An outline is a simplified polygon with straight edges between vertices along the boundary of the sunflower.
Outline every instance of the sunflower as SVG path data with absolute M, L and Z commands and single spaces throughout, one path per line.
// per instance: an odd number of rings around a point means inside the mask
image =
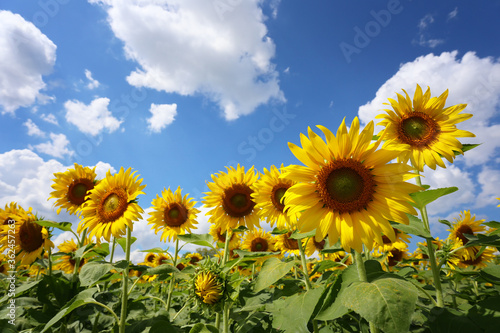
M 315 237 L 310 237 L 302 239 L 302 247 L 303 245 L 305 255 L 309 257 L 313 255 L 316 250 L 319 254 L 324 248 L 326 243 L 326 239 L 324 239 L 319 242 L 315 241 Z
M 197 253 L 190 253 L 185 256 L 188 260 L 188 264 L 193 265 L 197 265 L 197 263 L 203 259 L 203 256 L 201 254 Z
M 154 253 L 147 253 L 145 256 L 143 264 L 147 266 L 154 267 L 155 267 L 155 260 L 158 255 Z
M 155 267 L 160 266 L 160 265 L 169 263 L 170 259 L 169 258 L 166 254 L 162 253 L 158 253 L 154 258 L 153 263 L 153 267 Z
M 127 226 L 133 231 L 133 225 L 132 221 L 140 219 L 143 210 L 137 203 L 137 196 L 145 193 L 141 191 L 147 186 L 141 185 L 142 179 L 138 179 L 139 175 L 134 176 L 135 172 L 131 173 L 131 168 L 126 170 L 122 167 L 118 173 L 113 175 L 108 171 L 105 178 L 98 183 L 87 197 L 88 199 L 82 209 L 83 219 L 78 227 L 78 233 L 82 232 L 85 228 L 89 228 L 89 237 L 95 236 L 98 240 L 102 237 L 109 242 L 112 236 L 119 238 L 125 235 Z
M 252 252 L 275 252 L 275 241 L 270 233 L 262 229 L 256 229 L 254 230 L 250 230 L 246 235 L 241 246 L 243 250 L 246 250 Z
M 495 257 L 495 249 L 488 247 L 485 248 L 483 252 L 479 254 L 480 248 L 482 247 L 471 247 L 466 249 L 472 249 L 472 255 L 463 251 L 456 252 L 454 257 L 448 260 L 448 264 L 453 267 L 457 267 L 464 268 L 471 267 L 474 269 L 481 269 L 486 267 L 488 263 L 492 261 Z
M 0 253 L 0 274 L 9 275 L 9 271 L 13 270 L 8 262 L 9 258 L 5 255 Z
M 449 233 L 448 239 L 454 243 L 453 248 L 455 249 L 465 245 L 470 241 L 465 235 L 474 235 L 486 231 L 486 227 L 481 223 L 486 220 L 475 220 L 475 215 L 471 215 L 470 211 L 468 210 L 466 211 L 460 212 L 460 218 L 454 218 L 454 223 L 452 223 L 452 229 L 448 229 Z M 463 256 L 469 258 L 474 257 L 475 255 L 473 246 L 465 249 L 464 250 Z
M 421 172 L 425 164 L 434 170 L 438 164 L 442 168 L 446 167 L 442 159 L 443 156 L 452 164 L 455 157 L 455 152 L 462 153 L 462 144 L 455 138 L 460 137 L 474 137 L 474 133 L 457 129 L 456 124 L 470 118 L 471 114 L 459 113 L 468 105 L 460 104 L 444 108 L 445 103 L 448 96 L 448 89 L 438 97 L 430 97 L 431 93 L 429 87 L 423 95 L 421 87 L 417 85 L 413 100 L 413 104 L 408 94 L 404 91 L 406 98 L 397 93 L 398 101 L 389 98 L 390 104 L 394 111 L 386 109 L 387 114 L 382 114 L 375 117 L 384 119 L 377 125 L 383 125 L 387 129 L 382 136 L 384 142 L 384 148 L 397 150 L 401 153 L 397 156 L 399 161 L 406 163 L 410 160 L 412 165 Z
M 280 178 L 282 172 L 278 168 L 272 165 L 269 171 L 264 167 L 264 173 L 258 181 L 256 181 L 253 187 L 254 191 L 251 195 L 255 202 L 259 217 L 267 221 L 273 228 L 275 221 L 278 229 L 288 229 L 296 226 L 296 222 L 297 218 L 296 214 L 287 215 L 285 211 L 283 200 L 284 195 L 288 188 L 289 188 L 297 182 L 284 178 Z M 283 170 L 283 164 L 280 169 Z
M 234 229 L 241 225 L 245 226 L 252 230 L 256 226 L 260 227 L 259 219 L 256 213 L 255 203 L 252 198 L 253 191 L 252 186 L 259 176 L 254 170 L 253 166 L 245 173 L 245 169 L 238 164 L 237 168 L 232 167 L 227 167 L 227 173 L 223 172 L 212 175 L 213 182 L 206 183 L 210 190 L 204 198 L 203 204 L 209 208 L 214 207 L 205 215 L 210 215 L 209 222 L 214 224 L 223 231 Z
M 328 235 L 329 244 L 335 244 L 340 236 L 343 248 L 348 252 L 352 248 L 361 253 L 363 244 L 371 250 L 374 239 L 378 244 L 382 243 L 382 232 L 392 241 L 396 240 L 394 232 L 388 220 L 408 224 L 409 220 L 405 213 L 418 214 L 411 205 L 412 200 L 409 194 L 422 188 L 405 181 L 415 176 L 408 165 L 400 163 L 387 163 L 399 156 L 399 152 L 385 149 L 376 150 L 381 142 L 380 138 L 375 143 L 371 144 L 374 126 L 372 121 L 359 133 L 359 121 L 357 117 L 352 122 L 349 133 L 343 119 L 336 136 L 325 127 L 319 126 L 326 138 L 326 142 L 309 128 L 309 138 L 301 134 L 302 149 L 289 142 L 290 151 L 307 166 L 293 165 L 285 168 L 284 177 L 300 182 L 289 188 L 285 194 L 285 208 L 291 214 L 301 212 L 298 222 L 301 232 L 308 232 L 316 229 L 315 239 L 320 242 Z
M 74 169 L 69 169 L 65 172 L 54 173 L 55 179 L 53 179 L 54 184 L 50 186 L 55 190 L 50 193 L 49 201 L 51 198 L 57 199 L 53 206 L 60 206 L 57 210 L 57 214 L 59 214 L 63 207 L 71 214 L 77 214 L 81 208 L 86 199 L 86 197 L 96 184 L 96 177 L 95 168 L 84 167 L 75 163 L 74 165 Z
M 377 244 L 374 246 L 378 246 L 378 251 L 384 253 L 389 251 L 393 248 L 397 248 L 401 250 L 406 249 L 410 241 L 411 236 L 395 228 L 393 228 L 396 237 L 394 241 L 391 241 L 387 236 L 383 235 L 382 238 L 383 243 L 381 244 Z
M 9 244 L 8 239 L 9 229 L 12 230 L 11 233 L 15 230 L 15 226 L 22 216 L 26 216 L 31 211 L 27 212 L 20 206 L 19 206 L 14 202 L 9 203 L 11 204 L 6 204 L 4 209 L 0 208 L 0 254 L 7 248 Z
M 158 196 L 152 201 L 153 211 L 149 213 L 150 217 L 148 218 L 149 224 L 153 224 L 152 230 L 154 228 L 156 234 L 160 231 L 162 231 L 161 240 L 164 241 L 176 240 L 178 235 L 182 235 L 186 233 L 191 233 L 191 229 L 198 229 L 193 225 L 198 223 L 196 220 L 196 215 L 201 212 L 193 206 L 197 203 L 192 198 L 188 198 L 188 193 L 183 198 L 182 196 L 180 187 L 178 187 L 174 194 L 170 188 L 162 190 L 162 197 Z
M 37 259 L 42 257 L 44 251 L 47 251 L 55 246 L 50 239 L 48 230 L 36 223 L 39 219 L 36 215 L 32 213 L 30 208 L 28 212 L 22 213 L 18 216 L 20 220 L 16 220 L 15 236 L 16 252 L 16 261 L 21 263 L 21 265 L 29 265 Z
M 65 241 L 58 246 L 59 252 L 66 253 L 60 258 L 60 262 L 55 264 L 54 267 L 55 270 L 61 270 L 68 274 L 72 274 L 74 271 L 76 263 L 76 259 L 74 257 L 75 253 L 78 249 L 78 246 L 74 240 L 70 238 L 70 240 Z M 81 268 L 88 260 L 88 258 L 81 258 L 80 261 L 78 270 L 79 272 Z M 84 240 L 84 246 L 90 243 L 89 239 Z
M 203 303 L 210 305 L 214 305 L 222 298 L 224 290 L 224 284 L 220 277 L 215 273 L 208 270 L 206 271 L 201 271 L 195 276 L 194 281 L 194 287 L 195 293 Z
M 278 235 L 276 238 L 275 246 L 278 251 L 281 251 L 281 255 L 289 254 L 292 255 L 300 255 L 299 247 L 298 240 L 290 238 L 291 234 L 292 236 L 292 231 L 282 234 Z
M 228 243 L 229 249 L 233 249 L 238 247 L 240 243 L 241 239 L 238 233 L 232 232 L 231 230 L 225 231 L 227 232 L 222 232 L 221 228 L 216 226 L 217 225 L 211 225 L 209 230 L 209 234 L 213 237 L 217 244 L 221 244 L 220 243 L 224 244 L 226 240 L 226 234 L 230 233 L 229 245 Z
M 332 270 L 343 269 L 352 264 L 352 258 L 351 254 L 347 253 L 344 251 L 335 251 L 337 252 L 330 253 L 326 253 L 325 256 L 325 260 L 330 260 L 342 264 L 340 265 L 332 268 L 334 269 Z

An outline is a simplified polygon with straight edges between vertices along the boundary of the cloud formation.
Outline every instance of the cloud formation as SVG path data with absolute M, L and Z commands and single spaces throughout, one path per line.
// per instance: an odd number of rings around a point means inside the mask
M 110 101 L 108 98 L 96 98 L 88 105 L 87 105 L 80 101 L 76 100 L 70 100 L 64 103 L 64 105 L 66 112 L 66 120 L 77 127 L 81 132 L 95 136 L 106 130 L 111 133 L 117 130 L 123 121 L 113 117 L 108 108 Z
M 275 53 L 275 46 L 268 34 L 259 0 L 241 1 L 225 7 L 226 14 L 221 16 L 221 9 L 216 5 L 220 2 L 201 0 L 167 0 L 163 1 L 147 0 L 88 0 L 101 5 L 107 10 L 109 24 L 116 37 L 124 42 L 124 49 L 126 57 L 138 63 L 138 68 L 131 72 L 126 81 L 136 87 L 144 87 L 182 95 L 202 95 L 219 105 L 228 121 L 253 112 L 260 104 L 265 104 L 272 100 L 284 101 L 284 96 L 279 86 L 278 73 L 271 61 Z
M 50 140 L 44 143 L 39 144 L 32 146 L 37 152 L 43 153 L 56 158 L 62 158 L 66 156 L 70 157 L 74 155 L 74 151 L 70 148 L 67 147 L 71 144 L 70 143 L 65 134 L 60 134 L 50 133 Z
M 37 100 L 41 103 L 45 103 L 49 98 L 41 92 L 46 86 L 41 76 L 49 74 L 52 70 L 56 59 L 56 45 L 33 24 L 20 16 L 9 11 L 0 10 L 0 114 L 10 113 L 14 114 L 19 107 L 28 107 L 34 104 Z
M 156 104 L 152 103 L 150 109 L 151 117 L 147 119 L 148 124 L 148 128 L 151 132 L 156 133 L 160 133 L 163 129 L 174 121 L 177 114 L 177 104 Z

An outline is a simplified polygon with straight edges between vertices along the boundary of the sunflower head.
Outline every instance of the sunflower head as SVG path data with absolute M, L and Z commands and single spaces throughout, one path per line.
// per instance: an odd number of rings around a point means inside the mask
M 197 265 L 198 262 L 202 260 L 203 260 L 203 256 L 201 254 L 197 253 L 190 253 L 186 255 L 186 257 L 188 260 L 188 264 L 193 265 Z
M 123 166 L 119 172 L 113 175 L 108 171 L 105 178 L 98 183 L 91 191 L 82 209 L 83 219 L 78 227 L 78 232 L 82 232 L 85 228 L 89 228 L 89 236 L 99 239 L 102 237 L 109 242 L 112 235 L 116 238 L 120 238 L 125 235 L 127 227 L 133 229 L 133 221 L 139 220 L 143 211 L 141 207 L 137 204 L 137 196 L 145 193 L 142 191 L 147 185 L 141 185 L 142 181 L 130 168 L 125 171 Z
M 143 264 L 149 266 L 154 267 L 155 265 L 155 260 L 158 255 L 155 253 L 147 253 L 145 256 Z
M 406 249 L 410 241 L 411 236 L 405 233 L 398 229 L 394 228 L 393 229 L 395 237 L 394 241 L 391 241 L 391 240 L 387 235 L 383 235 L 382 238 L 383 244 L 377 244 L 378 248 L 378 252 L 379 251 L 383 253 L 387 252 L 394 248 L 400 249 L 401 250 Z
M 315 237 L 313 236 L 314 237 L 310 237 L 302 239 L 302 245 L 304 249 L 305 255 L 309 257 L 313 255 L 316 251 L 319 253 L 325 248 L 327 239 L 326 238 L 320 241 L 316 241 Z
M 482 252 L 480 251 L 481 247 L 476 247 L 473 246 L 466 249 L 472 251 L 464 251 L 464 250 L 456 252 L 452 258 L 448 260 L 449 266 L 463 268 L 471 268 L 475 270 L 481 269 L 486 267 L 489 262 L 492 262 L 495 257 L 495 249 L 490 247 L 486 247 Z
M 209 233 L 213 237 L 218 247 L 219 245 L 220 244 L 225 244 L 226 239 L 227 235 L 230 235 L 229 244 L 228 243 L 229 249 L 233 249 L 238 247 L 240 245 L 241 239 L 238 233 L 234 232 L 230 230 L 224 232 L 221 228 L 213 224 L 213 225 L 210 226 Z
M 195 299 L 205 308 L 216 310 L 221 307 L 221 301 L 224 297 L 227 285 L 225 276 L 217 267 L 209 263 L 206 265 L 197 269 L 192 282 L 192 289 Z
M 58 215 L 63 208 L 71 214 L 76 214 L 79 212 L 89 193 L 94 187 L 96 183 L 96 177 L 95 168 L 84 167 L 76 163 L 75 163 L 73 168 L 64 172 L 54 173 L 55 177 L 51 186 L 54 190 L 50 194 L 49 200 L 53 198 L 56 199 L 54 206 L 58 206 L 57 213 Z
M 413 102 L 404 90 L 405 96 L 397 94 L 398 100 L 389 99 L 392 110 L 386 109 L 386 114 L 376 116 L 383 119 L 379 124 L 386 127 L 381 139 L 386 140 L 384 147 L 401 151 L 398 160 L 407 163 L 409 159 L 412 165 L 421 172 L 425 164 L 434 170 L 438 164 L 442 168 L 446 167 L 441 157 L 445 157 L 451 164 L 455 157 L 455 152 L 462 153 L 462 144 L 456 138 L 461 137 L 474 137 L 474 134 L 464 130 L 457 129 L 456 124 L 473 116 L 459 113 L 466 107 L 466 103 L 444 108 L 448 94 L 448 90 L 439 96 L 431 98 L 431 93 L 429 88 L 423 94 L 421 87 L 417 84 Z
M 149 213 L 150 217 L 148 219 L 149 224 L 152 224 L 156 234 L 160 231 L 162 232 L 161 239 L 163 241 L 177 240 L 177 235 L 181 235 L 187 233 L 191 233 L 191 229 L 197 229 L 196 224 L 197 224 L 196 217 L 200 211 L 194 207 L 196 203 L 192 198 L 188 198 L 188 193 L 183 197 L 181 192 L 181 188 L 179 186 L 174 194 L 169 187 L 169 190 L 163 189 L 161 197 L 157 195 L 155 199 L 152 201 L 153 211 Z
M 36 223 L 39 219 L 35 214 L 31 213 L 31 209 L 24 214 L 17 216 L 19 217 L 19 221 L 16 226 L 16 231 L 15 235 L 16 239 L 16 261 L 21 263 L 23 265 L 29 265 L 37 259 L 42 257 L 44 252 L 54 247 L 54 245 L 50 239 L 49 233 L 47 229 Z
M 453 244 L 453 248 L 458 248 L 465 245 L 469 242 L 467 235 L 472 236 L 486 231 L 486 227 L 482 223 L 486 220 L 476 220 L 475 215 L 471 215 L 470 211 L 469 210 L 460 212 L 459 218 L 455 218 L 452 224 L 452 229 L 447 229 L 450 233 L 448 238 Z M 473 247 L 463 249 L 465 250 L 464 256 L 468 256 L 470 257 L 474 255 L 473 251 Z
M 282 256 L 283 255 L 287 254 L 292 255 L 297 255 L 297 257 L 300 253 L 299 246 L 298 242 L 301 240 L 298 240 L 290 238 L 291 234 L 292 236 L 292 231 L 283 234 L 281 234 L 276 237 L 276 241 L 275 246 L 277 250 L 281 251 Z
M 241 225 L 245 226 L 252 230 L 256 226 L 260 226 L 258 217 L 256 212 L 255 203 L 252 197 L 253 190 L 252 186 L 259 176 L 252 167 L 245 173 L 245 169 L 238 164 L 236 170 L 233 166 L 227 167 L 227 172 L 219 172 L 212 176 L 213 182 L 206 183 L 210 190 L 204 199 L 203 203 L 206 207 L 213 208 L 205 214 L 210 216 L 209 222 L 214 224 L 223 231 L 234 229 Z
M 73 238 L 69 240 L 65 241 L 58 246 L 59 252 L 64 253 L 64 254 L 54 266 L 54 269 L 61 270 L 68 274 L 73 274 L 76 264 L 75 252 L 78 250 L 78 246 Z M 81 258 L 79 263 L 78 272 L 82 266 L 86 264 L 89 258 Z M 84 242 L 84 246 L 92 242 L 87 238 Z
M 407 214 L 418 214 L 411 205 L 411 193 L 422 189 L 406 181 L 415 175 L 411 173 L 412 167 L 402 163 L 388 163 L 398 156 L 400 152 L 383 149 L 377 149 L 381 142 L 380 138 L 372 144 L 374 124 L 370 121 L 361 132 L 358 117 L 352 121 L 349 132 L 344 120 L 340 125 L 336 136 L 325 127 L 319 126 L 326 138 L 326 142 L 309 128 L 309 138 L 301 134 L 301 148 L 289 142 L 290 151 L 306 166 L 293 165 L 286 168 L 282 176 L 298 182 L 285 192 L 285 208 L 289 214 L 300 213 L 298 223 L 300 232 L 308 232 L 316 229 L 315 239 L 319 242 L 328 236 L 329 244 L 335 244 L 340 236 L 343 249 L 349 252 L 351 248 L 361 253 L 364 244 L 371 251 L 374 241 L 382 245 L 382 233 L 394 240 L 394 232 L 388 220 L 406 224 L 410 223 Z

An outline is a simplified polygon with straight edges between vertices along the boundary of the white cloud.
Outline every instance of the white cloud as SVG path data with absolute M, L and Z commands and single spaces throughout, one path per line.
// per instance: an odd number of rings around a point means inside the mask
M 22 124 L 27 127 L 29 137 L 30 136 L 32 136 L 45 137 L 45 133 L 30 119 L 27 120 L 27 121 Z
M 116 37 L 123 41 L 125 53 L 128 58 L 137 62 L 140 66 L 127 77 L 127 81 L 133 86 L 151 88 L 162 91 L 184 95 L 202 94 L 219 105 L 223 111 L 226 119 L 231 120 L 250 113 L 257 107 L 274 99 L 284 101 L 284 96 L 279 87 L 278 74 L 271 60 L 275 53 L 275 45 L 268 35 L 259 0 L 244 1 L 223 10 L 229 10 L 231 15 L 221 15 L 221 8 L 217 6 L 218 2 L 202 0 L 167 0 L 163 1 L 149 0 L 138 1 L 130 0 L 89 0 L 93 3 L 102 4 L 108 14 L 108 21 Z
M 56 45 L 33 24 L 25 20 L 19 15 L 8 11 L 0 10 L 0 99 L 1 113 L 13 113 L 20 107 L 27 107 L 32 105 L 37 101 L 44 103 L 51 99 L 39 92 L 47 86 L 42 79 L 42 75 L 47 75 L 52 71 L 56 57 Z
M 499 201 L 495 199 L 500 196 L 500 170 L 496 170 L 485 168 L 478 174 L 478 181 L 481 186 L 481 191 L 477 197 L 475 206 L 479 208 L 484 207 L 490 205 L 497 205 Z
M 431 14 L 427 14 L 421 19 L 420 20 L 418 26 L 419 30 L 422 31 L 426 29 L 427 29 L 427 27 L 435 21 L 433 16 Z
M 99 87 L 100 83 L 92 77 L 92 74 L 90 70 L 86 69 L 85 70 L 85 75 L 89 82 L 88 83 L 86 87 L 91 90 L 96 88 Z
M 95 136 L 106 130 L 111 133 L 117 130 L 123 121 L 113 117 L 111 113 L 108 109 L 108 107 L 110 100 L 107 98 L 96 98 L 88 105 L 76 100 L 70 100 L 64 103 L 64 106 L 66 110 L 66 120 L 70 123 L 74 124 L 81 132 Z
M 427 14 L 421 19 L 420 20 L 418 26 L 419 29 L 418 34 L 418 38 L 413 40 L 412 43 L 427 47 L 433 48 L 445 42 L 441 39 L 435 39 L 427 38 L 426 35 L 427 35 L 426 31 L 430 25 L 434 23 L 435 20 L 433 15 L 429 14 Z
M 39 152 L 58 158 L 62 158 L 67 155 L 68 156 L 74 156 L 74 151 L 67 147 L 70 143 L 66 136 L 64 134 L 60 134 L 50 133 L 50 141 L 33 146 L 33 148 Z
M 449 13 L 448 14 L 448 19 L 446 20 L 450 20 L 455 18 L 458 14 L 458 7 L 455 7 L 454 10 Z
M 150 110 L 151 117 L 147 119 L 148 125 L 149 130 L 155 133 L 160 133 L 166 126 L 170 124 L 174 121 L 177 114 L 177 104 L 151 104 Z
M 51 114 L 42 114 L 40 115 L 41 119 L 45 121 L 55 125 L 59 125 L 57 120 L 54 114 L 49 113 Z

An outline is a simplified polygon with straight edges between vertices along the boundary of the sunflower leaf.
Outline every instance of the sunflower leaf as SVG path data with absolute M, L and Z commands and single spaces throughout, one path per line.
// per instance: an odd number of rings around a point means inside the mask
M 457 191 L 459 189 L 456 187 L 449 187 L 445 188 L 440 188 L 436 189 L 428 190 L 412 193 L 410 195 L 415 202 L 414 206 L 421 209 L 430 203 L 443 196 Z
M 111 264 L 99 262 L 89 262 L 82 267 L 79 275 L 81 286 L 85 287 L 94 285 L 97 282 L 112 269 L 115 267 Z
M 163 250 L 162 248 L 158 247 L 150 249 L 146 250 L 142 250 L 138 252 L 154 253 L 164 253 L 168 252 L 168 248 L 167 250 Z
M 46 227 L 51 227 L 59 229 L 65 231 L 71 231 L 72 223 L 68 222 L 58 222 L 42 220 L 34 221 L 41 226 Z
M 214 242 L 213 237 L 209 234 L 186 234 L 182 235 L 178 235 L 177 238 L 187 243 L 194 244 L 196 245 L 209 247 L 213 249 L 215 249 L 213 245 L 212 246 L 213 240 Z
M 117 243 L 120 245 L 124 252 L 126 252 L 126 238 L 119 238 L 121 239 L 117 239 Z M 131 244 L 129 245 L 131 245 L 138 239 L 135 237 L 131 237 Z
M 294 231 L 290 236 L 289 238 L 292 239 L 300 240 L 301 239 L 314 236 L 316 233 L 316 229 L 313 230 L 309 232 L 303 233 L 299 233 L 298 231 Z
M 482 144 L 462 144 L 462 152 L 466 153 L 465 152 L 477 147 L 481 145 Z M 457 151 L 454 151 L 455 155 L 461 155 L 461 153 Z
M 474 235 L 464 234 L 464 235 L 469 241 L 466 245 L 467 247 L 476 246 L 491 246 L 500 247 L 500 236 L 498 235 L 488 235 L 488 236 L 481 234 Z
M 257 277 L 256 282 L 254 288 L 254 292 L 258 292 L 266 288 L 287 274 L 291 270 L 294 265 L 294 261 L 288 262 L 283 262 L 279 259 L 275 257 L 271 257 L 265 261 L 262 267 L 261 271 Z
M 452 226 L 451 224 L 448 220 L 438 219 L 439 222 L 451 228 Z
M 498 265 L 494 265 L 494 264 L 488 266 L 480 271 L 480 276 L 489 282 L 495 284 L 500 285 L 500 266 Z
M 407 214 L 407 215 L 409 219 L 409 224 L 407 225 L 400 223 L 394 222 L 392 221 L 390 222 L 393 227 L 406 233 L 424 238 L 432 238 L 431 234 L 426 230 L 424 226 L 423 221 L 416 217 L 410 214 Z
M 289 232 L 287 229 L 280 229 L 276 227 L 271 231 L 272 236 L 273 235 L 278 235 L 285 234 Z

